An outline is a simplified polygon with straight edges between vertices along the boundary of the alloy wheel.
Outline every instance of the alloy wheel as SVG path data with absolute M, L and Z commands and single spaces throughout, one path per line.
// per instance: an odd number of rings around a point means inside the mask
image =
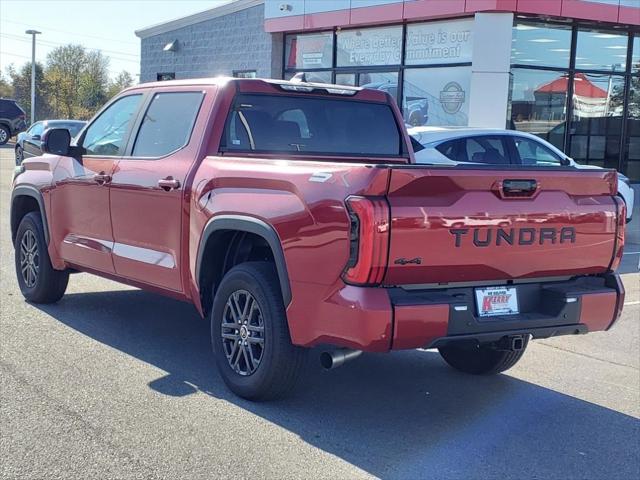
M 259 366 L 264 354 L 265 332 L 263 316 L 259 304 L 250 292 L 243 290 L 237 290 L 231 294 L 227 300 L 223 314 L 221 333 L 224 352 L 231 368 L 237 373 L 243 376 L 247 376 L 253 374 Z
M 21 164 L 24 159 L 24 153 L 21 147 L 17 146 L 19 147 L 16 147 L 15 155 L 16 157 L 16 162 L 18 165 Z
M 8 140 L 8 135 L 6 131 L 2 128 L 0 128 L 0 144 L 6 143 Z
M 31 230 L 26 230 L 22 237 L 20 244 L 20 262 L 21 274 L 26 286 L 29 288 L 33 288 L 36 284 L 39 272 L 40 260 L 37 241 L 34 232 Z

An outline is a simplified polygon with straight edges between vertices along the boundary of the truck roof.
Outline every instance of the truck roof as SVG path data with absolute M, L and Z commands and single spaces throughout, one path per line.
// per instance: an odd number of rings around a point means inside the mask
M 348 96 L 358 96 L 359 99 L 382 102 L 388 101 L 388 94 L 380 90 L 343 85 L 315 83 L 295 80 L 265 79 L 260 78 L 249 79 L 221 76 L 217 77 L 186 79 L 151 82 L 138 84 L 123 91 L 133 91 L 141 89 L 193 86 L 207 86 L 216 85 L 224 88 L 230 84 L 236 84 L 241 92 L 269 92 L 274 85 L 283 90 L 300 93 L 311 93 L 318 91 L 335 95 Z

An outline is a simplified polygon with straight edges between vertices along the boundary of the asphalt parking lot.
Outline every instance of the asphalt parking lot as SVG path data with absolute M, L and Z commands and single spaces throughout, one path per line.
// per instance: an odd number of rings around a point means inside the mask
M 436 352 L 420 351 L 367 355 L 338 370 L 323 373 L 313 357 L 297 395 L 289 400 L 256 405 L 231 396 L 215 370 L 208 342 L 208 328 L 191 306 L 85 274 L 73 275 L 65 299 L 53 306 L 35 306 L 24 303 L 15 281 L 8 220 L 13 151 L 7 147 L 0 150 L 0 479 L 79 478 L 371 478 L 559 478 L 620 479 L 640 478 L 640 275 L 636 272 L 640 253 L 640 212 L 630 227 L 622 271 L 627 293 L 623 317 L 611 332 L 533 342 L 521 363 L 505 374 L 488 378 L 463 375 L 448 368 Z

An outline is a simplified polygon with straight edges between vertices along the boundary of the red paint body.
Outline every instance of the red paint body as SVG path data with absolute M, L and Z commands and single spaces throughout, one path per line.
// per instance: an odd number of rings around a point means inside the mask
M 76 268 L 190 302 L 202 313 L 196 264 L 205 225 L 219 215 L 246 215 L 263 221 L 274 228 L 282 246 L 292 295 L 286 311 L 293 344 L 309 346 L 325 343 L 373 351 L 424 346 L 447 333 L 450 304 L 394 305 L 388 287 L 476 282 L 487 286 L 505 281 L 606 274 L 617 268 L 624 241 L 624 219 L 615 202 L 616 173 L 608 170 L 571 171 L 503 170 L 416 166 L 411 148 L 406 159 L 373 159 L 221 153 L 220 140 L 235 92 L 285 94 L 275 83 L 259 80 L 212 79 L 140 85 L 121 94 L 201 90 L 205 95 L 189 143 L 179 151 L 159 159 L 84 157 L 81 163 L 72 158 L 47 155 L 24 161 L 25 171 L 14 180 L 14 187 L 29 186 L 42 191 L 50 235 L 49 252 L 55 269 Z M 380 197 L 390 207 L 388 265 L 381 285 L 366 287 L 346 284 L 342 277 L 349 259 L 350 223 L 345 201 L 349 196 Z M 568 244 L 542 244 L 476 247 L 468 243 L 456 248 L 450 228 L 575 228 L 575 242 Z M 595 300 L 583 301 L 583 317 L 590 330 L 606 328 L 617 315 L 615 302 L 598 305 L 597 314 L 586 313 Z M 389 95 L 377 90 L 362 90 L 343 101 L 384 102 L 392 105 L 404 142 L 409 145 L 399 110 Z M 506 198 L 501 186 L 504 179 L 537 179 L 538 189 L 528 198 Z M 178 180 L 180 187 L 168 192 L 157 184 L 168 177 Z M 308 181 L 317 172 L 332 174 L 329 180 L 320 183 Z M 97 184 L 93 174 L 109 174 L 112 183 Z M 395 259 L 419 257 L 421 262 L 399 265 Z

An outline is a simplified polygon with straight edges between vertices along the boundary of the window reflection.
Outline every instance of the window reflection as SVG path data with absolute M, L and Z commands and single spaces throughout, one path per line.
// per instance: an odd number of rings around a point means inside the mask
M 636 72 L 640 71 L 640 34 L 637 34 L 633 39 L 631 67 L 632 72 Z
M 358 81 L 358 86 L 384 91 L 393 97 L 397 102 L 398 94 L 398 72 L 364 72 L 359 74 Z
M 331 76 L 332 78 L 332 71 L 315 71 L 313 72 L 305 72 L 306 81 L 314 83 L 328 83 L 328 84 L 332 83 Z M 285 74 L 285 80 L 290 80 L 297 72 L 289 72 Z
M 609 31 L 598 31 L 580 30 L 578 32 L 575 64 L 577 69 L 617 71 L 624 71 L 626 68 L 626 63 L 628 43 L 628 35 L 612 33 Z
M 568 74 L 564 72 L 545 71 L 541 70 L 512 69 L 511 108 L 511 127 L 523 131 L 537 135 L 545 139 L 559 148 L 563 148 L 566 114 L 566 103 L 568 87 Z
M 625 154 L 623 158 L 629 159 L 623 163 L 623 172 L 633 181 L 640 181 L 640 77 L 632 77 L 630 80 L 627 127 L 626 133 L 627 139 L 625 147 Z
M 622 118 L 624 95 L 624 77 L 602 74 L 587 74 L 577 73 L 574 80 L 573 109 L 573 117 L 570 124 L 569 137 L 569 153 L 577 162 L 592 164 L 609 168 L 617 168 L 620 154 L 620 136 L 622 129 Z
M 571 41 L 571 27 L 551 25 L 540 23 L 520 23 L 514 26 L 512 44 L 512 55 L 511 60 L 513 64 L 526 65 L 535 65 L 568 68 L 569 64 Z

